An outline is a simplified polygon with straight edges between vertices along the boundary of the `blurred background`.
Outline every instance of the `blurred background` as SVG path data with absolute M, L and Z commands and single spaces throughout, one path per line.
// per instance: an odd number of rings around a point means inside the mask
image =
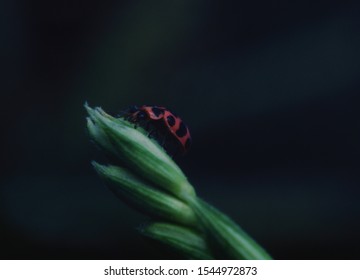
M 106 161 L 89 140 L 85 126 L 84 101 L 115 114 L 131 105 L 154 104 L 166 106 L 181 116 L 191 129 L 194 144 L 189 154 L 177 161 L 195 186 L 199 195 L 229 215 L 277 259 L 360 259 L 360 188 L 359 158 L 360 154 L 359 96 L 360 84 L 360 22 L 358 1 L 217 1 L 213 0 L 127 1 L 104 0 L 70 1 L 0 1 L 1 23 L 1 130 L 0 225 L 1 259 L 165 259 L 179 257 L 168 252 L 160 251 L 140 237 L 136 230 L 149 219 L 127 207 L 109 191 L 90 166 L 90 160 Z

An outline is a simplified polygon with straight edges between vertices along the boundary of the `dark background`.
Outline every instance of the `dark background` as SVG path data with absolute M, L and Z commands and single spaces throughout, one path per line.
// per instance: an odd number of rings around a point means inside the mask
M 173 258 L 171 254 L 161 252 L 141 238 L 136 229 L 149 219 L 127 207 L 107 189 L 91 168 L 89 161 L 102 158 L 90 142 L 85 127 L 84 101 L 114 114 L 133 104 L 162 104 L 176 111 L 190 127 L 194 141 L 191 153 L 177 160 L 195 186 L 199 195 L 232 217 L 277 259 L 360 259 L 360 189 L 359 157 L 360 153 L 359 112 L 360 68 L 360 28 L 359 5 L 348 1 L 208 1 L 202 0 L 138 1 L 93 0 L 87 1 L 1 1 L 1 116 L 0 257 L 4 259 L 130 259 Z

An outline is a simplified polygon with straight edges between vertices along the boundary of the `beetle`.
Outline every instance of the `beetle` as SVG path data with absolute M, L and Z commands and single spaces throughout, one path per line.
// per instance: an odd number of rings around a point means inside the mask
M 162 106 L 157 106 L 143 105 L 141 106 L 133 106 L 126 110 L 123 115 L 126 120 L 142 127 L 149 132 L 150 137 L 156 134 L 157 141 L 163 136 L 162 146 L 167 150 L 175 149 L 176 151 L 180 148 L 184 155 L 190 148 L 192 140 L 189 129 L 182 119 L 166 108 Z

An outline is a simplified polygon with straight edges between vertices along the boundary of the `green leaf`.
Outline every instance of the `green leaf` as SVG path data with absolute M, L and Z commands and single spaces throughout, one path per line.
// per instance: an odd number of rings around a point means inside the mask
M 163 243 L 178 251 L 190 259 L 214 259 L 207 245 L 206 241 L 200 233 L 185 227 L 180 226 L 172 224 L 164 223 L 154 223 L 142 229 L 141 231 L 145 236 Z
M 236 259 L 259 260 L 267 260 L 272 259 L 270 255 L 247 234 L 235 223 L 228 217 L 207 203 L 199 199 L 196 199 L 190 202 L 191 207 L 195 212 L 199 219 L 199 221 L 203 226 L 204 231 L 207 233 L 207 237 L 212 246 L 215 256 L 221 259 Z

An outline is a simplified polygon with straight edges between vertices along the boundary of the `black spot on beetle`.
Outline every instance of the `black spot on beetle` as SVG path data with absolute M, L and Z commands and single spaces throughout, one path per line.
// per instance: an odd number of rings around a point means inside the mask
M 163 113 L 163 109 L 161 109 L 157 107 L 152 107 L 152 111 L 156 117 L 158 117 Z
M 175 119 L 172 115 L 168 115 L 170 116 L 167 116 L 167 121 L 170 127 L 173 127 L 175 124 Z
M 185 149 L 188 150 L 190 148 L 191 144 L 191 138 L 188 138 L 185 143 Z
M 137 118 L 138 120 L 142 120 L 146 118 L 146 113 L 142 111 L 139 111 L 138 115 L 137 113 Z
M 176 131 L 176 135 L 181 138 L 182 137 L 186 135 L 187 131 L 187 129 L 184 123 L 182 122 L 181 121 L 179 129 Z

